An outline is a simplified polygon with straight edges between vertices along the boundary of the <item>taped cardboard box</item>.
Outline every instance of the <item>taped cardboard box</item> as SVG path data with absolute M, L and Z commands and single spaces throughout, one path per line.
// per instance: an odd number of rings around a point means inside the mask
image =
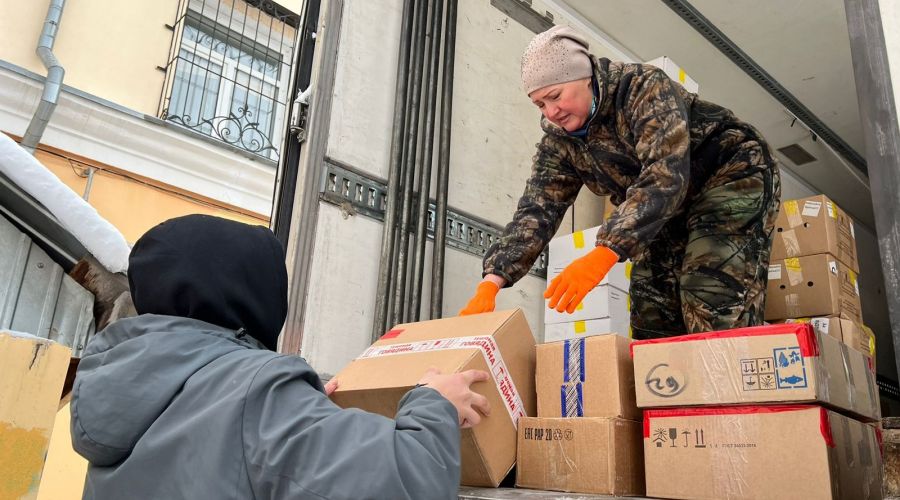
M 772 261 L 769 266 L 765 316 L 766 320 L 781 320 L 789 318 L 825 316 L 837 316 L 862 322 L 862 314 L 857 274 L 830 254 L 820 254 Z
M 516 423 L 520 417 L 535 414 L 534 365 L 534 340 L 522 310 L 505 311 L 397 325 L 335 376 L 340 385 L 331 398 L 341 407 L 354 407 L 393 418 L 402 395 L 412 388 L 430 367 L 436 367 L 446 374 L 473 369 L 486 370 L 494 376 L 491 380 L 474 384 L 472 389 L 487 397 L 493 412 L 477 426 L 462 431 L 462 485 L 497 487 L 514 465 L 516 457 Z
M 881 499 L 881 456 L 875 428 L 815 405 L 784 405 L 779 406 L 674 409 L 645 411 L 643 428 L 647 491 L 649 497 L 692 499 Z
M 640 422 L 613 418 L 537 418 L 529 417 L 520 419 L 518 438 L 518 456 L 516 482 L 517 487 L 569 492 L 615 495 L 642 495 L 644 491 L 643 459 Z
M 632 362 L 629 352 L 629 340 L 619 335 L 608 334 L 551 343 L 539 344 L 536 349 L 536 366 L 537 416 L 542 417 L 616 417 L 638 421 L 641 417 L 634 400 L 634 375 Z
M 646 63 L 655 66 L 661 69 L 673 80 L 681 84 L 687 91 L 695 94 L 699 92 L 699 86 L 697 82 L 687 75 L 684 70 L 667 56 L 663 56 L 649 61 Z
M 623 311 L 619 308 L 615 308 L 610 311 L 611 316 L 604 318 L 573 321 L 562 323 L 544 324 L 544 342 L 553 342 L 571 339 L 585 338 L 589 336 L 610 333 L 615 333 L 626 338 L 632 338 L 632 332 L 630 322 L 630 311 Z
M 877 421 L 880 417 L 879 401 L 873 366 L 869 358 L 829 335 L 817 334 L 809 324 L 777 324 L 668 338 L 634 341 L 631 346 L 634 365 L 637 406 L 642 408 L 711 405 L 750 404 L 764 404 L 780 402 L 821 403 L 853 415 L 863 421 Z
M 602 285 L 591 290 L 571 314 L 565 312 L 561 313 L 549 308 L 544 309 L 544 324 L 566 323 L 594 319 L 615 318 L 619 321 L 626 317 L 630 317 L 630 303 L 628 294 L 620 289 L 607 285 Z
M 784 201 L 776 221 L 771 256 L 772 261 L 786 258 L 827 253 L 831 254 L 855 272 L 859 272 L 859 266 L 854 227 L 852 219 L 832 201 L 823 195 L 813 197 Z
M 0 331 L 0 444 L 15 452 L 0 452 L 0 470 L 3 478 L 0 482 L 0 498 L 31 499 L 36 498 L 42 474 L 71 353 L 69 348 L 55 342 L 28 334 Z
M 595 248 L 597 234 L 601 226 L 597 226 L 570 234 L 556 237 L 551 240 L 548 245 L 548 267 L 547 276 L 548 282 L 558 275 L 567 266 L 574 260 L 586 255 Z M 626 292 L 629 290 L 632 265 L 630 261 L 615 264 L 598 286 L 610 285 Z
M 863 324 L 839 317 L 831 316 L 829 317 L 801 318 L 784 320 L 784 323 L 808 323 L 819 333 L 826 334 L 840 340 L 852 348 L 870 357 L 875 357 L 875 339 L 872 330 Z

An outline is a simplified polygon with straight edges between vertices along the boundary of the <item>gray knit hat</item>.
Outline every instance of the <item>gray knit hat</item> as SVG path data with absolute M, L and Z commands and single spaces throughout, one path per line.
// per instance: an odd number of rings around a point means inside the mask
M 524 89 L 527 94 L 549 85 L 572 81 L 590 77 L 592 73 L 592 67 L 589 54 L 587 41 L 570 27 L 562 25 L 558 25 L 535 36 L 529 44 L 522 57 L 521 66 L 521 75 Z

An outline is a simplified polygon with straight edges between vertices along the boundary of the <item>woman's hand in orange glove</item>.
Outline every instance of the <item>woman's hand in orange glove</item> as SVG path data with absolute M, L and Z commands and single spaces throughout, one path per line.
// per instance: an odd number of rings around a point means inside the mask
M 586 255 L 573 261 L 555 278 L 551 282 L 544 294 L 544 298 L 550 299 L 548 307 L 559 312 L 565 311 L 570 314 L 574 311 L 588 293 L 603 279 L 619 258 L 615 252 L 604 246 L 598 246 Z
M 465 307 L 458 312 L 460 316 L 490 312 L 494 311 L 495 305 L 495 298 L 501 287 L 505 284 L 505 280 L 499 276 L 489 274 L 485 278 L 478 286 L 475 294 L 469 301 Z

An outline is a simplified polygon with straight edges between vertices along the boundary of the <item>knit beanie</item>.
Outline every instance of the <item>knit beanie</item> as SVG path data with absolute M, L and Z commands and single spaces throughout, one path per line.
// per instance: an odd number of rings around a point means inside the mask
M 562 25 L 558 25 L 535 36 L 529 44 L 522 57 L 521 66 L 521 75 L 524 89 L 527 95 L 534 91 L 553 84 L 563 83 L 590 77 L 592 73 L 592 67 L 589 54 L 587 41 L 570 27 Z

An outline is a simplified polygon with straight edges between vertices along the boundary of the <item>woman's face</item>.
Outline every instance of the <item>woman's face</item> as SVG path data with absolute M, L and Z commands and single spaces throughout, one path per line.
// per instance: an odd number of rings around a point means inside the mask
M 589 117 L 593 96 L 590 77 L 579 80 L 546 86 L 532 92 L 529 96 L 533 102 L 541 111 L 543 115 L 551 122 L 569 132 L 576 131 L 583 127 Z

